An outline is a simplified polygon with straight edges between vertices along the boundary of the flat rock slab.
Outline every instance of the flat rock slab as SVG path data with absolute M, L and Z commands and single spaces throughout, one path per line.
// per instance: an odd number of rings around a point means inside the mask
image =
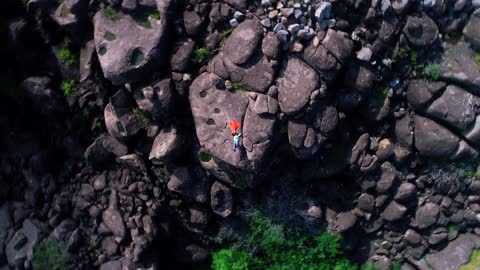
M 480 68 L 475 61 L 475 52 L 465 42 L 461 41 L 453 45 L 447 45 L 444 55 L 440 64 L 441 78 L 453 82 L 472 93 L 476 95 L 480 95 Z
M 192 84 L 190 88 L 190 101 L 195 123 L 197 136 L 201 145 L 208 152 L 220 160 L 237 168 L 253 171 L 259 170 L 270 145 L 275 119 L 274 117 L 259 116 L 253 110 L 254 100 L 249 107 L 249 93 L 245 91 L 226 90 L 222 79 L 216 75 L 207 72 L 200 75 Z M 243 134 L 240 146 L 237 151 L 233 151 L 233 137 L 229 128 L 228 123 L 232 120 L 242 123 L 238 131 Z
M 94 17 L 94 41 L 99 61 L 105 77 L 110 80 L 113 84 L 118 85 L 135 82 L 141 79 L 142 72 L 146 71 L 154 62 L 162 62 L 162 58 L 168 59 L 168 55 L 162 55 L 166 51 L 161 49 L 166 45 L 167 13 L 169 6 L 169 0 L 163 1 L 156 1 L 161 3 L 158 8 L 161 16 L 160 20 L 149 17 L 141 19 L 148 21 L 149 27 L 144 27 L 139 24 L 130 16 L 125 14 L 120 11 L 114 13 L 114 18 L 107 18 L 103 10 L 98 11 Z
M 480 236 L 472 234 L 463 234 L 453 241 L 448 244 L 448 246 L 439 252 L 432 254 L 427 255 L 424 260 L 412 261 L 416 267 L 422 270 L 457 270 L 463 265 L 469 262 L 473 250 L 480 247 Z M 428 264 L 427 266 L 426 261 Z
M 317 88 L 320 80 L 319 75 L 313 69 L 298 58 L 293 56 L 289 56 L 278 80 L 278 91 L 279 93 L 278 98 L 281 111 L 288 115 L 298 114 L 307 104 L 313 91 Z

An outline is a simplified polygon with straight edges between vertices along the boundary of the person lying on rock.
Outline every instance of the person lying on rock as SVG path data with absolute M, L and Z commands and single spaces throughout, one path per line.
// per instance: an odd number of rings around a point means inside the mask
M 240 139 L 242 135 L 241 133 L 235 133 L 234 137 L 233 138 L 233 151 L 235 152 L 237 148 L 238 148 L 240 143 Z

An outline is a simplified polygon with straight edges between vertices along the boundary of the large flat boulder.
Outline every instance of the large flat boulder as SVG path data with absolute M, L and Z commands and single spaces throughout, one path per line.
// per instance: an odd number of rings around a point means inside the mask
M 145 18 L 141 18 L 144 22 L 138 24 L 138 18 L 135 19 L 128 15 L 120 11 L 116 11 L 111 14 L 101 10 L 97 12 L 93 19 L 94 27 L 94 39 L 99 61 L 105 77 L 111 81 L 114 85 L 119 85 L 136 82 L 140 80 L 145 72 L 150 70 L 152 66 L 156 62 L 168 61 L 168 56 L 164 49 L 167 44 L 167 15 L 171 0 L 157 0 L 157 4 L 160 15 L 160 20 L 145 15 Z M 108 17 L 104 14 L 108 13 Z
M 263 161 L 271 143 L 275 118 L 271 116 L 261 116 L 254 112 L 253 107 L 255 102 L 249 98 L 249 92 L 245 91 L 231 90 L 227 90 L 222 79 L 217 75 L 206 72 L 197 77 L 190 87 L 190 102 L 192 111 L 194 118 L 196 131 L 200 144 L 208 152 L 221 161 L 240 169 L 255 171 L 261 169 Z M 233 137 L 229 128 L 228 123 L 232 120 L 240 122 L 241 126 L 238 132 L 242 133 L 241 147 L 233 152 Z
M 480 22 L 480 16 L 475 15 L 471 15 L 469 20 L 464 29 L 463 30 L 464 37 L 466 41 L 470 43 L 471 45 L 477 49 L 480 49 L 480 26 L 479 28 Z
M 316 71 L 300 59 L 291 55 L 287 59 L 286 63 L 277 81 L 278 85 L 278 99 L 281 111 L 288 115 L 293 115 L 298 113 L 307 105 L 314 90 L 319 86 L 320 78 Z

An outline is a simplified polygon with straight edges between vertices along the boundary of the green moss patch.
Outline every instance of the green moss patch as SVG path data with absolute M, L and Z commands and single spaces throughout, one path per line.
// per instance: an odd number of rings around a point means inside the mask
M 480 250 L 478 249 L 476 250 L 474 250 L 471 256 L 470 261 L 468 264 L 461 266 L 459 270 L 477 270 L 480 265 Z

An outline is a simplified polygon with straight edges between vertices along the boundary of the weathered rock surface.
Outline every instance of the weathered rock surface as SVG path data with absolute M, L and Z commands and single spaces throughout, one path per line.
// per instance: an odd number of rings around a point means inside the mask
M 176 192 L 180 194 L 189 200 L 198 202 L 199 203 L 203 203 L 207 202 L 208 198 L 209 186 L 209 181 L 207 177 L 198 173 L 198 171 L 192 170 L 186 167 L 178 167 L 171 176 L 169 181 L 166 187 L 171 191 Z
M 126 236 L 126 229 L 124 221 L 121 213 L 118 206 L 118 194 L 116 190 L 111 190 L 109 201 L 109 205 L 107 209 L 103 213 L 102 218 L 103 222 L 110 232 L 121 239 L 124 239 Z
M 271 144 L 274 124 L 276 118 L 272 117 L 260 116 L 253 111 L 254 103 L 250 100 L 247 92 L 235 90 L 226 90 L 222 79 L 214 74 L 207 73 L 203 73 L 193 82 L 190 88 L 190 101 L 195 122 L 197 136 L 200 142 L 200 145 L 215 157 L 229 164 L 242 169 L 254 171 L 262 168 L 262 164 Z M 228 123 L 232 120 L 242 123 L 238 131 L 243 134 L 242 143 L 244 147 L 240 147 L 237 151 L 233 151 L 233 139 Z
M 480 30 L 478 26 L 480 23 L 480 18 L 479 16 L 471 15 L 470 18 L 463 31 L 464 36 L 466 41 L 468 42 L 473 46 L 478 49 L 480 49 Z
M 419 229 L 425 229 L 429 227 L 434 224 L 437 220 L 440 211 L 440 207 L 437 204 L 433 203 L 427 203 L 427 204 L 419 208 L 418 209 L 415 215 L 415 219 L 417 223 Z
M 217 181 L 212 185 L 210 193 L 212 210 L 218 215 L 225 218 L 231 215 L 233 211 L 233 197 L 230 188 Z
M 394 201 L 392 201 L 385 209 L 381 214 L 381 216 L 384 220 L 392 222 L 398 221 L 398 220 L 402 219 L 407 211 L 406 207 Z
M 155 62 L 163 62 L 168 61 L 168 56 L 164 55 L 167 42 L 167 15 L 171 0 L 161 0 L 161 5 L 157 3 L 160 14 L 160 19 L 158 20 L 151 17 L 144 18 L 150 26 L 149 28 L 138 24 L 132 17 L 120 11 L 114 13 L 113 18 L 107 18 L 103 10 L 98 11 L 93 20 L 95 30 L 94 33 L 95 46 L 97 50 L 98 58 L 103 71 L 104 76 L 116 85 L 121 85 L 125 83 L 131 83 L 139 81 L 142 77 L 142 73 L 151 69 Z
M 33 258 L 33 254 L 34 248 L 40 239 L 40 232 L 39 228 L 35 225 L 28 219 L 24 221 L 21 229 L 15 233 L 6 246 L 5 250 L 5 254 L 9 265 L 14 268 L 28 266 Z
M 407 37 L 409 42 L 415 46 L 421 47 L 430 45 L 437 39 L 438 35 L 438 28 L 434 21 L 430 17 L 423 13 L 421 16 L 408 16 L 407 23 L 404 28 L 403 31 Z
M 162 129 L 159 134 L 155 138 L 152 148 L 150 152 L 149 159 L 154 163 L 161 163 L 173 160 L 174 159 L 183 153 L 186 145 L 186 140 L 184 135 L 180 131 L 173 127 Z
M 134 102 L 133 100 L 127 91 L 122 89 L 110 98 L 110 103 L 106 106 L 104 111 L 105 125 L 109 133 L 116 138 L 121 140 L 132 136 L 136 134 L 140 130 L 140 126 L 136 117 L 134 113 Z

